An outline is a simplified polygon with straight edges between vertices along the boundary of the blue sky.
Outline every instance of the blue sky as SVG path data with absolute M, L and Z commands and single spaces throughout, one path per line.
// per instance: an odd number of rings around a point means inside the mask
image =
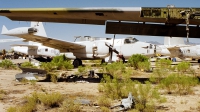
M 175 5 L 175 7 L 200 7 L 200 0 L 0 0 L 0 8 L 39 8 L 46 7 L 44 8 L 58 7 L 62 8 L 73 7 L 165 7 L 168 5 Z M 78 24 L 56 23 L 43 23 L 46 30 L 47 35 L 50 37 L 56 38 L 69 41 L 73 41 L 74 40 L 74 36 L 86 36 L 105 37 L 113 37 L 113 35 L 111 34 L 105 34 L 105 26 L 95 25 L 84 25 Z M 10 29 L 18 27 L 26 26 L 30 26 L 30 22 L 29 22 L 12 21 L 5 17 L 1 16 L 0 17 L 0 27 L 2 27 L 2 25 L 6 25 L 7 28 Z M 163 37 L 144 36 L 130 35 L 116 35 L 116 38 L 120 38 L 133 36 L 134 37 L 142 41 L 157 41 L 161 43 L 163 43 Z M 19 44 L 22 42 L 17 42 L 13 43 L 0 43 L 0 49 L 4 48 L 9 49 L 11 44 Z M 0 39 L 13 38 L 15 37 L 12 37 L 0 35 Z M 190 39 L 190 42 L 194 42 L 196 43 L 200 42 L 200 40 L 198 39 Z

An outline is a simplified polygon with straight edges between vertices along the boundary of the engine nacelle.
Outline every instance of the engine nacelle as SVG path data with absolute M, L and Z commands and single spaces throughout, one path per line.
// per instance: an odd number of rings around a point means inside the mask
M 96 43 L 95 44 L 97 49 L 94 50 L 96 50 L 95 53 L 98 54 L 109 54 L 109 47 L 106 46 L 105 42 L 98 42 Z
M 37 32 L 37 28 L 29 28 L 28 31 L 28 33 L 32 34 Z

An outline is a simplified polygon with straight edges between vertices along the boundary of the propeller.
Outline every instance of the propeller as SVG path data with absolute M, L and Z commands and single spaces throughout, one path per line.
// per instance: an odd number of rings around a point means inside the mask
M 113 62 L 112 61 L 112 59 L 113 51 L 117 51 L 113 49 L 115 48 L 113 48 L 114 46 L 115 34 L 114 34 L 112 46 L 108 47 L 111 49 L 109 49 L 110 55 L 108 62 L 109 63 Z M 118 53 L 119 53 L 119 52 L 118 51 Z

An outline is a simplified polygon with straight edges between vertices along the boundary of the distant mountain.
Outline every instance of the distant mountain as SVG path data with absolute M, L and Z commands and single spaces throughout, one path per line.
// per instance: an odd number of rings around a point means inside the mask
M 149 43 L 157 45 L 161 45 L 163 44 L 156 41 L 149 41 L 146 43 Z
M 186 43 L 184 44 L 191 45 L 200 45 L 200 43 L 196 43 L 190 42 L 188 43 L 187 41 L 183 41 Z

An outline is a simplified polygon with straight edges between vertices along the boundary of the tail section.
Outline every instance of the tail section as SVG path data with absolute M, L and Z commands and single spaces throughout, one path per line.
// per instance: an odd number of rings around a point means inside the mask
M 31 27 L 33 27 L 37 28 L 37 31 L 39 32 L 35 33 L 35 35 L 44 36 L 42 37 L 47 37 L 47 35 L 43 25 L 42 22 L 31 22 Z M 40 43 L 29 41 L 29 45 L 32 45 L 41 46 L 41 43 Z
M 184 39 L 181 37 L 165 37 L 164 40 L 164 45 L 185 45 Z
M 42 22 L 31 22 L 31 27 L 33 27 L 37 28 L 38 32 L 34 35 L 37 35 L 47 37 L 47 35 L 43 25 Z
M 9 31 L 8 30 L 5 26 L 6 25 L 3 25 L 1 34 L 4 34 Z

